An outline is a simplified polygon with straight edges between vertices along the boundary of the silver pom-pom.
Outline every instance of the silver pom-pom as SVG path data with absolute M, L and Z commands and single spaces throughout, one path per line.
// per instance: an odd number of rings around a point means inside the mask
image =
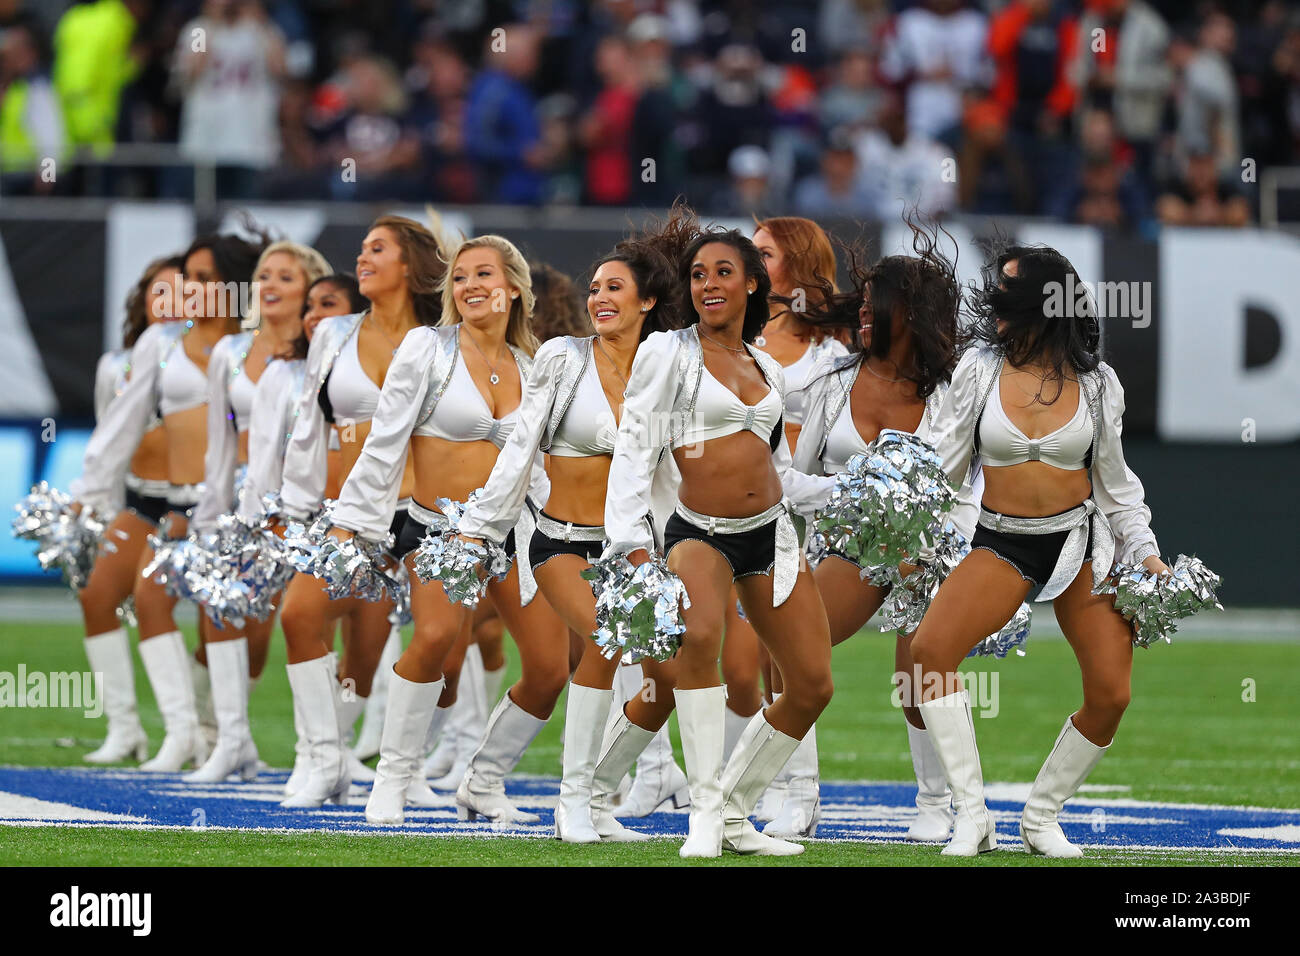
M 201 565 L 202 561 L 193 554 L 197 542 L 191 537 L 176 538 L 170 536 L 170 522 L 165 520 L 160 524 L 157 533 L 148 534 L 147 543 L 153 554 L 141 573 L 142 578 L 153 580 L 164 587 L 167 594 L 178 599 L 190 599 L 191 591 L 185 577 L 187 568 L 193 563 Z
M 955 505 L 955 497 L 935 448 L 913 434 L 887 428 L 872 442 L 867 453 L 853 456 L 838 476 L 827 501 L 815 519 L 815 529 L 825 536 L 827 546 L 844 554 L 863 567 L 895 566 L 922 551 L 937 534 L 946 514 Z
M 57 568 L 68 585 L 75 590 L 83 588 L 88 580 L 105 528 L 105 523 L 97 517 L 91 509 L 83 507 L 79 513 L 74 511 L 74 499 L 42 481 L 32 487 L 31 491 L 14 507 L 18 514 L 11 524 L 15 538 L 37 542 L 37 559 L 43 569 Z
M 466 504 L 440 497 L 436 503 L 446 521 L 446 526 L 440 530 L 430 527 L 421 541 L 414 560 L 415 571 L 422 581 L 440 580 L 449 601 L 474 609 L 485 593 L 490 579 L 501 580 L 509 573 L 512 561 L 502 547 L 493 541 L 472 542 L 458 537 L 458 528 Z
M 296 572 L 310 574 L 324 581 L 329 599 L 356 597 L 375 602 L 384 600 L 386 594 L 396 600 L 406 581 L 396 573 L 393 561 L 386 551 L 393 541 L 390 533 L 382 543 L 354 537 L 341 541 L 327 533 L 332 526 L 333 501 L 326 501 L 322 512 L 309 522 L 291 521 L 287 524 L 284 544 L 289 560 Z
M 969 652 L 967 657 L 990 656 L 1000 659 L 1004 659 L 1013 648 L 1018 656 L 1025 656 L 1024 648 L 1030 631 L 1032 612 L 1031 605 L 1023 602 L 1007 624 L 996 633 L 984 639 Z
M 282 591 L 295 572 L 284 543 L 272 530 L 268 521 L 262 518 L 247 520 L 236 514 L 227 514 L 218 518 L 213 528 L 200 535 L 192 534 L 190 543 L 185 552 L 187 562 L 184 568 L 183 595 L 201 605 L 218 628 L 228 623 L 242 628 L 248 618 L 264 620 L 274 613 L 276 596 Z
M 597 630 L 593 636 L 604 657 L 611 660 L 628 653 L 634 661 L 644 656 L 663 662 L 670 659 L 680 646 L 685 627 L 682 610 L 691 606 L 684 584 L 676 574 L 669 570 L 663 558 L 657 555 L 639 566 L 634 566 L 625 554 L 598 559 L 580 575 L 591 582 L 596 599 Z
M 1156 574 L 1141 566 L 1118 564 L 1094 592 L 1098 594 L 1113 594 L 1116 609 L 1132 624 L 1134 646 L 1147 647 L 1160 640 L 1171 643 L 1170 637 L 1177 629 L 1177 621 L 1209 607 L 1223 610 L 1216 596 L 1222 579 L 1197 558 L 1180 554 L 1167 574 Z

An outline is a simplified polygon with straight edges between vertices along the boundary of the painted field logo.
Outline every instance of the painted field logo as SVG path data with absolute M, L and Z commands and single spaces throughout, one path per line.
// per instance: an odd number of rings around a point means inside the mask
M 91 672 L 28 672 L 24 664 L 20 664 L 16 673 L 0 670 L 0 708 L 58 708 L 81 709 L 87 718 L 97 718 L 103 715 L 103 700 L 101 690 L 101 677 Z
M 151 893 L 82 893 L 77 885 L 73 885 L 69 893 L 56 893 L 51 898 L 50 925 L 56 927 L 130 927 L 134 936 L 148 936 L 151 931 Z

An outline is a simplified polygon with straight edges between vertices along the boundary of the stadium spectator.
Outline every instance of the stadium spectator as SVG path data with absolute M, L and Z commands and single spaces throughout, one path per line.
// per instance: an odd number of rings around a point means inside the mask
M 1178 75 L 1175 97 L 1178 111 L 1177 130 L 1180 150 L 1196 153 L 1214 153 L 1219 176 L 1227 176 L 1239 172 L 1241 155 L 1237 85 L 1229 59 L 1235 47 L 1236 36 L 1233 21 L 1222 13 L 1211 13 L 1202 24 L 1195 44 L 1184 38 L 1177 38 L 1170 44 L 1170 61 Z
M 72 147 L 91 146 L 101 153 L 106 152 L 114 142 L 122 90 L 138 71 L 140 64 L 132 45 L 138 21 L 147 12 L 143 3 L 138 0 L 129 5 L 121 0 L 93 0 L 70 7 L 60 19 L 53 36 L 54 57 L 53 80 L 62 107 L 68 141 Z
M 942 140 L 952 145 L 958 136 L 964 93 L 987 85 L 988 67 L 986 44 L 988 24 L 984 15 L 976 10 L 965 7 L 961 0 L 926 0 L 899 14 L 883 48 L 880 69 L 885 80 L 906 88 L 906 114 L 908 128 L 924 137 Z
M 700 72 L 707 76 L 706 85 L 696 100 L 691 111 L 691 137 L 694 143 L 690 157 L 691 170 L 705 183 L 727 170 L 730 159 L 741 146 L 762 147 L 764 190 L 771 173 L 771 161 L 767 149 L 773 114 L 762 81 L 763 62 L 755 48 L 739 44 L 729 44 L 720 50 L 714 62 Z
M 759 146 L 747 145 L 735 149 L 727 161 L 731 184 L 714 201 L 713 208 L 718 214 L 736 216 L 750 216 L 767 212 L 779 205 L 779 197 L 771 188 L 771 160 L 766 150 Z
M 1234 178 L 1217 176 L 1215 155 L 1209 152 L 1193 153 L 1186 158 L 1184 176 L 1159 197 L 1156 208 L 1161 223 L 1168 225 L 1239 227 L 1247 225 L 1250 219 L 1249 205 L 1236 186 Z
M 1093 108 L 1084 113 L 1081 122 L 1079 150 L 1073 154 L 1062 171 L 1060 184 L 1047 200 L 1046 211 L 1055 218 L 1069 222 L 1134 229 L 1141 229 L 1149 219 L 1148 196 L 1133 169 L 1133 150 L 1118 140 L 1112 115 L 1105 110 Z
M 581 123 L 580 139 L 586 151 L 585 194 L 588 202 L 599 205 L 625 205 L 632 197 L 633 156 L 630 150 L 634 116 L 641 93 L 640 76 L 631 57 L 629 44 L 622 36 L 612 35 L 604 38 L 597 46 L 595 60 L 602 87 Z
M 825 130 L 841 127 L 864 129 L 876 124 L 886 96 L 875 82 L 875 65 L 870 55 L 863 49 L 846 50 L 834 69 L 834 82 L 821 93 L 818 106 L 819 119 Z
M 276 163 L 281 152 L 278 125 L 279 81 L 285 74 L 283 39 L 258 0 L 205 0 L 201 15 L 184 26 L 177 39 L 173 79 L 182 97 L 180 144 L 182 153 L 196 162 L 218 163 L 218 193 L 243 199 L 258 194 L 258 175 Z
M 408 119 L 418 132 L 425 182 L 436 200 L 463 203 L 473 202 L 475 186 L 473 167 L 469 160 L 464 128 L 465 101 L 470 81 L 470 68 L 455 49 L 441 38 L 431 37 L 419 45 L 423 52 L 418 67 L 408 73 L 408 86 L 412 91 L 412 104 Z
M 1288 111 L 1287 78 L 1279 68 L 1279 58 L 1285 60 L 1288 9 L 1282 0 L 1266 0 L 1255 19 L 1240 23 L 1234 65 L 1241 112 L 1243 157 L 1253 157 L 1259 165 L 1283 165 L 1293 161 L 1292 138 L 1285 133 L 1289 128 Z M 1292 33 L 1300 40 L 1300 28 Z
M 887 0 L 823 0 L 819 5 L 817 24 L 817 35 L 819 43 L 833 56 L 840 55 L 855 51 L 866 51 L 873 55 L 878 52 L 880 37 L 889 21 L 890 10 Z
M 856 146 L 858 158 L 878 221 L 896 222 L 905 209 L 915 206 L 921 215 L 936 218 L 953 209 L 956 202 L 956 159 L 947 147 L 907 126 L 902 102 L 897 95 L 890 95 L 881 114 L 880 128 L 867 131 L 857 137 Z
M 670 205 L 685 179 L 684 158 L 677 134 L 677 117 L 688 109 L 695 92 L 673 64 L 669 20 L 653 14 L 643 14 L 635 19 L 628 28 L 628 39 L 632 46 L 633 61 L 640 74 L 641 94 L 636 104 L 630 136 L 630 153 L 633 163 L 632 187 L 635 200 L 643 204 Z M 653 168 L 644 166 L 646 158 L 654 161 Z
M 485 45 L 482 70 L 473 81 L 466 101 L 464 127 L 467 150 L 479 173 L 479 199 L 489 202 L 535 204 L 542 199 L 544 157 L 535 100 L 528 84 L 537 69 L 539 37 L 531 26 L 522 23 L 505 26 L 503 33 L 489 37 Z
M 1120 136 L 1135 148 L 1137 170 L 1144 179 L 1150 179 L 1156 140 L 1159 135 L 1172 80 L 1166 53 L 1171 33 L 1164 19 L 1143 0 L 1085 0 L 1085 13 L 1080 20 L 1071 79 L 1079 92 L 1076 113 L 1092 105 L 1112 110 Z
M 48 193 L 53 191 L 66 142 L 62 113 L 48 71 L 48 64 L 42 54 L 41 39 L 33 26 L 15 23 L 0 36 L 0 163 L 4 193 Z
M 323 132 L 323 148 L 330 199 L 424 199 L 419 131 L 406 115 L 406 98 L 396 71 L 389 61 L 370 55 L 351 62 L 345 72 L 348 107 L 340 117 Z
M 846 128 L 837 128 L 828 135 L 822 152 L 821 169 L 817 175 L 805 178 L 795 188 L 793 203 L 795 212 L 808 218 L 849 217 L 867 217 L 875 214 L 876 210 L 873 197 L 867 190 L 858 169 L 858 162 L 851 135 Z

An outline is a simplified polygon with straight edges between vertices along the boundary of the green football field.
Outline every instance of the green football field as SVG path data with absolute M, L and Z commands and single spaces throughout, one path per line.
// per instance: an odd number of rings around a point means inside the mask
M 1188 640 L 1136 651 L 1132 704 L 1110 751 L 1087 784 L 1137 801 L 1300 809 L 1300 732 L 1295 705 L 1300 687 L 1294 642 Z M 537 838 L 424 837 L 350 833 L 164 829 L 9 827 L 0 829 L 0 865 L 337 865 L 386 864 L 448 865 L 677 865 L 677 839 L 659 839 L 643 845 L 569 846 Z M 1031 638 L 1027 656 L 971 665 L 987 673 L 978 686 L 998 716 L 975 721 L 987 782 L 1031 782 L 1065 719 L 1081 699 L 1078 672 L 1066 642 L 1049 637 Z M 865 631 L 835 650 L 836 696 L 817 727 L 823 781 L 912 781 L 912 772 L 901 714 L 891 704 L 892 647 L 889 638 Z M 0 765 L 31 767 L 84 767 L 80 757 L 102 739 L 104 723 L 68 709 L 0 709 Z M 944 860 L 936 847 L 856 840 L 812 843 L 804 855 L 792 860 L 725 858 L 691 865 L 1064 865 L 1029 857 L 1017 847 L 971 860 Z M 86 663 L 76 623 L 0 622 L 0 672 L 85 670 Z M 292 764 L 292 723 L 282 638 L 276 632 L 267 669 L 250 702 L 253 729 L 263 760 L 275 768 Z M 1298 864 L 1300 854 L 1208 851 L 1190 848 L 1092 850 L 1074 865 L 1241 864 Z M 558 776 L 564 699 L 555 717 L 522 760 L 521 773 Z M 155 750 L 163 730 L 138 658 L 136 682 L 142 718 Z M 507 641 L 512 676 L 518 667 Z

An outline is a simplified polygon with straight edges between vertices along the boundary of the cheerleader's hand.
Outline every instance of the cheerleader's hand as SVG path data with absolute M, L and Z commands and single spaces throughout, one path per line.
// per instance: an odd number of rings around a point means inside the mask
M 354 533 L 348 529 L 335 526 L 330 528 L 327 535 L 341 542 L 348 541 L 354 537 Z
M 644 549 L 638 549 L 627 554 L 627 558 L 634 567 L 642 565 L 651 561 L 649 553 Z
M 474 537 L 461 534 L 455 534 L 455 539 L 468 544 L 479 545 L 483 545 L 484 543 L 482 538 Z
M 1154 555 L 1146 557 L 1142 562 L 1143 567 L 1150 572 L 1162 575 L 1167 575 L 1171 573 L 1171 569 L 1163 562 L 1159 556 Z

